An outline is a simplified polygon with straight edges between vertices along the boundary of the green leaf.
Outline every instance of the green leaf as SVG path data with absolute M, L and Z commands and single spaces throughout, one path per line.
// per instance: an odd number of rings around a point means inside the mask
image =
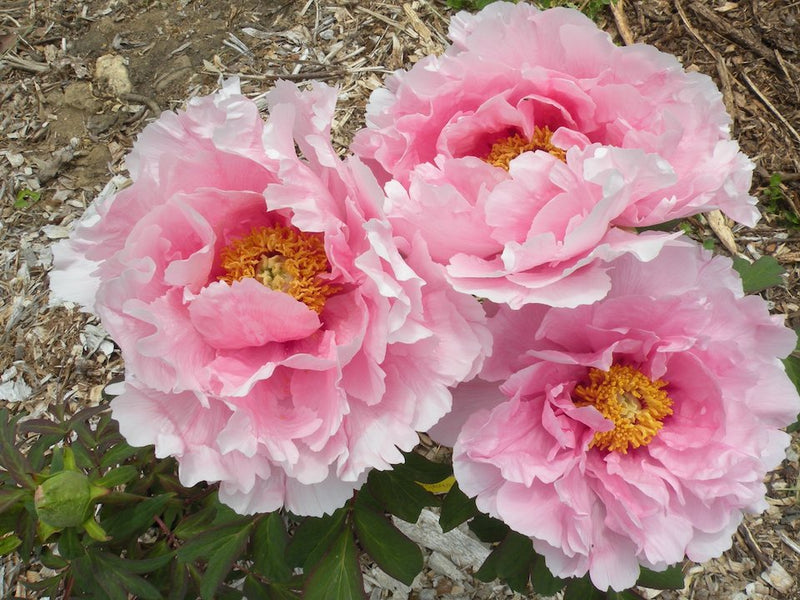
M 256 572 L 263 575 L 273 582 L 286 582 L 292 577 L 292 570 L 286 559 L 286 551 L 289 539 L 281 514 L 276 511 L 264 516 L 257 522 L 252 535 L 252 545 L 253 567 Z
M 314 566 L 329 549 L 345 526 L 346 508 L 340 508 L 331 515 L 326 515 L 322 517 L 309 517 L 304 519 L 295 531 L 287 550 L 287 561 L 291 567 L 301 567 L 307 572 Z
M 306 581 L 303 596 L 303 600 L 364 600 L 365 596 L 361 572 L 356 553 L 355 545 L 350 530 L 344 530 L 339 533 L 330 550 L 319 562 Z
M 253 520 L 229 523 L 213 527 L 190 539 L 177 552 L 178 558 L 184 562 L 192 562 L 202 558 L 211 561 L 211 557 L 216 553 L 223 543 L 230 545 L 234 543 L 239 544 L 241 536 L 249 536 L 251 530 L 254 525 Z
M 302 600 L 301 595 L 285 585 L 265 582 L 259 580 L 252 576 L 248 576 L 245 580 L 243 588 L 245 598 L 248 600 Z
M 443 499 L 439 522 L 443 532 L 448 532 L 479 513 L 474 499 L 468 497 L 460 489 L 456 482 Z
M 112 554 L 103 554 L 103 561 L 108 563 L 112 568 L 136 574 L 144 574 L 153 572 L 158 570 L 169 564 L 175 555 L 175 551 L 166 552 L 168 553 L 145 559 L 125 559 Z
M 7 422 L 4 427 L 0 427 L 0 463 L 3 467 L 20 486 L 31 490 L 35 489 L 36 485 L 30 474 L 32 472 L 32 468 L 28 460 L 14 444 L 15 437 L 13 424 Z M 2 419 L 2 413 L 6 412 L 4 408 L 0 415 L 0 419 Z
M 587 576 L 569 581 L 566 587 L 563 600 L 606 600 L 606 593 L 595 588 Z
M 74 560 L 84 555 L 85 551 L 84 547 L 80 539 L 76 528 L 71 527 L 63 530 L 58 541 L 58 547 L 60 556 L 67 560 Z
M 759 292 L 770 287 L 782 285 L 784 279 L 780 276 L 786 271 L 775 258 L 771 256 L 763 256 L 751 264 L 744 259 L 736 257 L 733 260 L 733 266 L 740 274 L 744 291 L 747 294 Z
M 612 590 L 606 591 L 605 598 L 607 600 L 641 600 L 642 596 L 639 595 L 629 590 L 618 592 Z
M 122 440 L 103 455 L 100 462 L 100 466 L 105 469 L 124 462 L 126 460 L 134 455 L 144 448 L 134 448 Z
M 108 535 L 115 540 L 124 540 L 143 532 L 152 525 L 155 516 L 159 515 L 162 510 L 171 499 L 174 494 L 163 494 L 147 499 L 138 504 L 131 509 L 126 509 L 109 515 L 101 521 L 101 525 Z
M 533 560 L 535 556 L 530 538 L 510 530 L 505 539 L 496 547 L 476 573 L 475 576 L 482 581 L 489 581 L 498 578 L 506 582 L 512 590 L 522 593 L 526 591 Z
M 0 557 L 10 553 L 22 544 L 22 540 L 17 536 L 13 534 L 7 534 L 0 539 Z
M 368 481 L 369 490 L 384 506 L 390 513 L 408 522 L 413 523 L 417 521 L 423 508 L 433 506 L 438 506 L 442 503 L 437 497 L 426 491 L 412 479 L 408 479 L 393 471 L 372 471 L 369 476 Z
M 540 555 L 536 555 L 531 566 L 531 583 L 534 591 L 541 596 L 553 596 L 565 587 L 566 581 L 554 576 L 547 567 L 544 557 Z
M 59 570 L 68 566 L 70 563 L 61 556 L 55 554 L 49 550 L 45 550 L 40 557 L 41 563 L 48 568 L 54 570 Z
M 125 484 L 133 480 L 138 476 L 139 471 L 134 465 L 125 465 L 111 469 L 100 478 L 92 482 L 94 486 L 100 486 L 110 488 Z
M 666 589 L 679 590 L 685 588 L 684 577 L 681 565 L 673 565 L 663 571 L 657 572 L 641 567 L 637 585 L 653 589 Z
M 25 188 L 18 190 L 15 201 L 13 205 L 15 209 L 21 210 L 26 208 L 39 200 L 41 196 L 40 192 Z
M 451 464 L 431 461 L 427 459 L 418 453 L 413 451 L 403 453 L 405 459 L 404 463 L 394 465 L 394 471 L 406 478 L 417 482 L 430 484 L 437 483 L 452 475 L 453 472 Z
M 141 598 L 145 600 L 159 600 L 163 597 L 154 586 L 128 568 L 132 562 L 101 551 L 97 551 L 90 554 L 95 573 L 107 573 L 111 575 L 117 580 L 115 584 L 136 598 Z
M 38 472 L 44 469 L 46 462 L 45 453 L 55 445 L 63 440 L 64 435 L 60 434 L 49 434 L 45 435 L 40 435 L 27 451 L 27 456 L 32 468 L 34 472 Z M 56 470 L 56 465 L 51 463 L 51 471 Z M 53 456 L 55 456 L 55 449 L 53 449 Z
M 9 489 L 5 488 L 0 488 L 0 513 L 4 512 L 22 503 L 23 499 L 30 496 L 30 491 L 19 488 L 13 488 Z
M 181 520 L 173 532 L 179 539 L 186 540 L 201 533 L 209 528 L 216 509 L 212 506 L 207 506 Z
M 363 502 L 356 501 L 353 515 L 355 530 L 362 547 L 381 569 L 391 576 L 407 585 L 411 585 L 415 577 L 423 569 L 423 557 L 419 546 L 397 529 L 385 516 L 374 511 Z
M 482 513 L 478 513 L 469 523 L 469 527 L 476 535 L 480 540 L 486 543 L 493 543 L 503 541 L 510 530 L 509 526 L 497 519 L 488 516 Z
M 18 425 L 18 432 L 23 433 L 50 434 L 60 435 L 62 438 L 67 434 L 63 424 L 55 422 L 51 420 L 42 418 L 38 418 L 36 419 L 31 419 L 23 422 Z
M 209 557 L 205 572 L 202 577 L 200 588 L 201 597 L 205 600 L 215 598 L 218 589 L 229 573 L 234 563 L 241 555 L 247 543 L 254 525 L 252 521 L 243 524 L 239 523 L 220 526 L 225 529 L 225 533 L 213 531 L 198 538 L 205 537 L 214 544 L 215 549 Z M 178 551 L 179 558 L 186 546 Z M 191 541 L 186 545 L 188 546 L 193 542 Z M 237 526 L 238 530 L 233 528 Z

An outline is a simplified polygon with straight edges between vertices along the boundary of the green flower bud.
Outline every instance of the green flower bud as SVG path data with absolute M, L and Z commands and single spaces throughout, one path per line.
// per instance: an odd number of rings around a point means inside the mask
M 70 470 L 66 470 L 54 474 L 37 487 L 34 497 L 34 505 L 40 521 L 54 528 L 61 528 L 82 525 L 90 516 L 90 506 L 96 498 L 108 492 L 108 490 L 91 485 L 88 477 L 82 472 Z

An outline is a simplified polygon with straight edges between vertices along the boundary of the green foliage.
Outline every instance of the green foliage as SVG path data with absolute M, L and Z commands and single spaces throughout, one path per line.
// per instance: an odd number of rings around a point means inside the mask
M 440 524 L 446 531 L 465 523 L 485 542 L 497 544 L 476 575 L 485 580 L 500 578 L 516 591 L 553 595 L 566 587 L 566 598 L 633 598 L 625 593 L 597 592 L 587 579 L 566 581 L 553 577 L 527 537 L 512 531 L 504 523 L 479 512 L 473 499 L 466 496 L 455 482 L 445 494 L 432 494 L 422 486 L 440 490 L 452 475 L 452 465 L 430 461 L 416 453 L 405 454 L 405 463 L 390 471 L 372 472 L 366 483 L 346 505 L 327 516 L 301 518 L 282 512 L 244 516 L 219 503 L 215 486 L 201 484 L 188 488 L 180 484 L 175 460 L 155 460 L 152 447 L 134 448 L 125 443 L 106 409 L 90 408 L 68 417 L 61 410 L 56 419 L 31 419 L 23 422 L 0 409 L 0 459 L 6 470 L 0 470 L 0 556 L 16 553 L 22 562 L 43 564 L 56 574 L 28 586 L 37 594 L 68 599 L 123 600 L 133 597 L 148 600 L 216 599 L 291 600 L 364 600 L 360 553 L 398 581 L 410 584 L 424 567 L 422 550 L 396 527 L 391 517 L 416 522 L 423 507 L 441 506 Z M 683 585 L 680 569 L 659 573 L 642 572 L 641 585 L 676 589 Z M 68 516 L 53 512 L 75 503 Z
M 787 208 L 789 204 L 785 195 L 783 185 L 782 178 L 779 173 L 773 173 L 770 177 L 762 199 L 765 212 L 773 214 L 777 216 L 788 225 L 794 227 L 800 226 L 800 216 Z
M 653 589 L 670 589 L 679 590 L 684 588 L 684 577 L 682 569 L 680 565 L 673 565 L 662 571 L 656 572 L 641 566 L 640 575 L 637 581 L 637 585 Z
M 27 189 L 22 189 L 18 191 L 14 204 L 14 208 L 20 210 L 27 208 L 32 204 L 36 203 L 41 198 L 41 194 L 40 192 Z
M 536 0 L 535 2 L 540 8 L 544 9 L 558 7 L 565 7 L 579 10 L 594 21 L 604 9 L 611 4 L 612 0 Z
M 741 276 L 744 292 L 748 294 L 760 292 L 767 288 L 784 284 L 782 277 L 785 270 L 776 259 L 770 256 L 763 256 L 753 263 L 737 257 L 733 259 L 733 266 Z
M 611 4 L 612 0 L 534 0 L 534 4 L 543 9 L 558 7 L 566 7 L 579 10 L 593 20 L 597 18 L 607 6 Z M 475 12 L 480 10 L 497 0 L 446 0 L 446 4 L 452 9 L 457 10 L 464 10 Z
M 497 0 L 447 0 L 447 5 L 454 10 L 458 10 L 477 11 L 482 9 Z

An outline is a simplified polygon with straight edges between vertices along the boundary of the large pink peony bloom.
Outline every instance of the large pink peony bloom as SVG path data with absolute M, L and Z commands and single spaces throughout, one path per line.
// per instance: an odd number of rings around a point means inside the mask
M 357 134 L 352 149 L 382 177 L 392 203 L 391 213 L 399 231 L 422 230 L 435 260 L 445 265 L 455 288 L 514 306 L 536 301 L 556 306 L 574 306 L 600 299 L 609 287 L 603 262 L 629 252 L 649 261 L 667 239 L 659 234 L 640 236 L 621 228 L 650 226 L 718 207 L 748 226 L 758 221 L 755 199 L 748 195 L 753 165 L 729 137 L 729 119 L 717 89 L 708 76 L 684 72 L 675 58 L 646 45 L 619 47 L 580 12 L 562 8 L 540 11 L 531 5 L 496 2 L 474 15 L 463 12 L 453 18 L 449 32 L 453 42 L 442 57 L 428 56 L 408 71 L 397 71 L 370 97 L 366 128 Z
M 615 261 L 609 272 L 613 286 L 604 301 L 570 310 L 531 304 L 517 311 L 502 306 L 490 320 L 496 350 L 485 366 L 478 381 L 464 386 L 468 405 L 477 388 L 498 384 L 506 400 L 472 412 L 455 443 L 454 470 L 461 489 L 477 498 L 478 507 L 532 538 L 535 549 L 545 557 L 549 569 L 559 577 L 590 575 L 596 588 L 622 590 L 636 583 L 640 564 L 658 571 L 685 558 L 703 562 L 727 549 L 744 512 L 759 512 L 765 509 L 763 477 L 782 460 L 790 436 L 778 430 L 793 422 L 800 408 L 800 400 L 779 359 L 793 350 L 797 336 L 775 316 L 770 316 L 762 298 L 745 295 L 728 258 L 716 257 L 692 245 L 672 243 L 648 265 L 626 256 Z M 484 401 L 493 400 L 492 391 L 484 389 Z M 454 395 L 458 411 L 459 390 Z
M 386 469 L 419 441 L 415 430 L 426 430 L 451 408 L 450 386 L 475 374 L 490 343 L 479 304 L 451 289 L 420 238 L 396 239 L 382 213 L 383 194 L 375 178 L 358 159 L 340 160 L 329 141 L 336 91 L 319 83 L 306 93 L 282 81 L 268 95 L 271 116 L 265 125 L 255 104 L 240 94 L 237 82 L 229 82 L 219 94 L 191 101 L 185 113 L 167 113 L 143 132 L 128 160 L 133 186 L 98 200 L 79 222 L 71 239 L 54 247 L 53 293 L 58 297 L 79 302 L 97 315 L 119 345 L 127 365 L 124 391 L 111 405 L 125 437 L 134 445 L 155 444 L 158 456 L 177 456 L 182 482 L 221 481 L 220 498 L 242 514 L 285 507 L 298 514 L 319 515 L 339 507 L 364 480 L 370 468 Z

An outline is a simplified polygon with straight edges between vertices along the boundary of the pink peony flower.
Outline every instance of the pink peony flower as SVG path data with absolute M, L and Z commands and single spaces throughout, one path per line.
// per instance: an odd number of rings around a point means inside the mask
M 477 14 L 457 13 L 450 25 L 452 44 L 442 56 L 428 56 L 408 71 L 397 71 L 372 95 L 367 111 L 367 128 L 357 134 L 352 148 L 387 184 L 393 222 L 400 232 L 422 230 L 434 259 L 446 266 L 454 288 L 517 307 L 530 302 L 570 307 L 600 299 L 609 288 L 605 262 L 628 252 L 649 261 L 668 238 L 654 233 L 638 237 L 626 228 L 650 226 L 716 208 L 750 226 L 759 219 L 754 199 L 748 195 L 753 165 L 729 137 L 729 121 L 720 94 L 708 76 L 684 72 L 675 58 L 646 45 L 619 47 L 579 11 L 562 8 L 541 11 L 528 4 L 495 2 Z
M 685 558 L 702 563 L 727 549 L 744 512 L 759 512 L 765 509 L 763 477 L 782 460 L 790 436 L 779 430 L 795 420 L 800 400 L 780 361 L 793 350 L 797 338 L 758 296 L 745 296 L 730 261 L 685 243 L 673 243 L 648 265 L 626 255 L 610 265 L 611 289 L 604 301 L 570 310 L 529 304 L 516 312 L 503 305 L 489 321 L 496 348 L 477 381 L 466 385 L 466 408 L 474 407 L 475 388 L 494 381 L 506 398 L 498 403 L 491 392 L 484 392 L 490 408 L 475 409 L 458 436 L 454 451 L 454 470 L 462 491 L 477 498 L 477 506 L 533 540 L 534 549 L 545 557 L 548 568 L 559 578 L 589 574 L 596 588 L 622 590 L 634 585 L 641 565 L 658 571 Z M 460 392 L 457 387 L 454 406 L 459 410 Z
M 477 372 L 490 342 L 479 303 L 452 290 L 419 237 L 395 238 L 382 212 L 383 194 L 375 178 L 358 159 L 340 160 L 329 141 L 336 91 L 319 83 L 306 93 L 283 81 L 267 94 L 271 118 L 264 124 L 254 103 L 240 94 L 235 80 L 214 96 L 192 100 L 184 113 L 167 113 L 145 129 L 127 161 L 134 184 L 116 194 L 104 194 L 77 224 L 72 238 L 54 247 L 53 294 L 79 303 L 97 315 L 119 345 L 126 363 L 125 389 L 111 404 L 125 438 L 135 445 L 155 444 L 158 457 L 177 456 L 183 484 L 220 480 L 220 498 L 241 513 L 270 511 L 283 506 L 300 515 L 319 515 L 341 506 L 373 468 L 386 469 L 419 441 L 415 431 L 427 429 L 451 408 L 448 387 Z

